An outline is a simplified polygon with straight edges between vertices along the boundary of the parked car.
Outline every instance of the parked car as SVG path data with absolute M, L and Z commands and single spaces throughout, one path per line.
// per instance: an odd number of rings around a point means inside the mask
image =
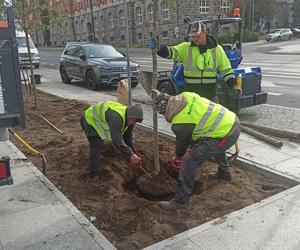
M 291 40 L 293 36 L 293 35 L 292 31 L 288 28 L 282 28 L 280 29 L 276 29 L 272 31 L 265 36 L 266 41 L 270 41 Z
M 300 27 L 296 28 L 291 28 L 291 30 L 293 34 L 294 37 L 296 37 L 300 38 Z
M 85 80 L 89 88 L 94 90 L 101 86 L 116 85 L 120 80 L 128 77 L 127 64 L 127 60 L 126 56 L 119 52 L 111 45 L 87 43 L 84 44 L 71 42 L 67 44 L 60 58 L 59 69 L 62 81 L 67 84 L 70 84 L 72 79 Z M 140 66 L 136 63 L 130 61 L 131 77 L 131 81 L 132 87 L 136 87 L 138 84 L 138 76 L 140 72 Z
M 29 66 L 29 57 L 28 52 L 26 39 L 25 32 L 21 31 L 16 31 L 16 38 L 18 46 L 19 61 L 21 65 L 25 66 Z M 32 60 L 32 64 L 33 64 L 35 68 L 39 68 L 40 64 L 40 58 L 38 49 L 37 49 L 32 40 L 30 36 L 29 37 L 29 42 L 30 52 Z

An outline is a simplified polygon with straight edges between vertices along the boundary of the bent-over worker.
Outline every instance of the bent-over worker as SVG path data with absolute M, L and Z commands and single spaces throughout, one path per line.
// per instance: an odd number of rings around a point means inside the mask
M 99 172 L 97 167 L 99 162 L 104 140 L 112 141 L 114 147 L 118 149 L 125 157 L 129 159 L 132 166 L 136 167 L 140 165 L 141 159 L 135 152 L 133 145 L 132 133 L 133 129 L 137 122 L 141 123 L 143 119 L 143 110 L 141 105 L 137 104 L 126 106 L 114 101 L 107 101 L 103 102 L 100 102 L 86 109 L 80 120 L 81 126 L 85 132 L 90 145 L 89 166 L 89 176 L 91 179 L 93 185 L 98 185 L 100 182 Z
M 160 206 L 168 210 L 186 208 L 192 191 L 196 170 L 200 167 L 202 163 L 214 157 L 219 165 L 218 170 L 218 177 L 228 181 L 232 178 L 229 168 L 229 164 L 227 160 L 225 151 L 235 144 L 240 134 L 240 123 L 238 118 L 235 114 L 224 107 L 198 95 L 198 94 L 190 92 L 184 92 L 176 96 L 170 96 L 157 90 L 152 90 L 152 97 L 159 113 L 164 115 L 165 119 L 172 124 L 171 128 L 176 136 L 176 155 L 172 158 L 171 163 L 173 167 L 180 168 L 179 175 L 179 180 L 176 192 L 175 198 L 169 201 L 161 201 Z

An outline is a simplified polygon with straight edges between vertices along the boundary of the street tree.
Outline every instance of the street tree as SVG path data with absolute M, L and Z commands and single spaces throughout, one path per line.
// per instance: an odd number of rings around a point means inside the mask
M 300 0 L 294 0 L 292 7 L 293 12 L 294 24 L 295 25 L 299 25 L 300 23 Z
M 48 1 L 38 0 L 19 0 L 15 1 L 12 1 L 11 4 L 13 8 L 14 14 L 15 19 L 20 27 L 25 33 L 29 60 L 30 73 L 31 81 L 33 86 L 34 100 L 34 107 L 36 108 L 38 107 L 37 98 L 36 85 L 33 68 L 32 60 L 32 56 L 30 52 L 29 32 L 36 30 L 37 32 L 41 30 L 45 32 L 44 35 L 48 33 L 47 30 L 49 31 L 49 16 L 50 14 L 54 22 L 61 22 L 63 14 L 54 9 L 49 10 Z

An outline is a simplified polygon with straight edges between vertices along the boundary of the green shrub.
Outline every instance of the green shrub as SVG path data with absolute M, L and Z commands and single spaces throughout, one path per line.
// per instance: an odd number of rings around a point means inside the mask
M 257 32 L 252 32 L 246 29 L 246 30 L 243 31 L 242 36 L 242 41 L 245 42 L 253 42 L 258 41 L 259 37 L 259 33 Z

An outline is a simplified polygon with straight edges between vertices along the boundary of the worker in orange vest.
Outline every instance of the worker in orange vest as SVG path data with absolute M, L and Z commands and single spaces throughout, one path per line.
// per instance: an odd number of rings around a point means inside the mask
M 233 10 L 233 17 L 240 17 L 240 8 L 239 7 L 235 7 Z

